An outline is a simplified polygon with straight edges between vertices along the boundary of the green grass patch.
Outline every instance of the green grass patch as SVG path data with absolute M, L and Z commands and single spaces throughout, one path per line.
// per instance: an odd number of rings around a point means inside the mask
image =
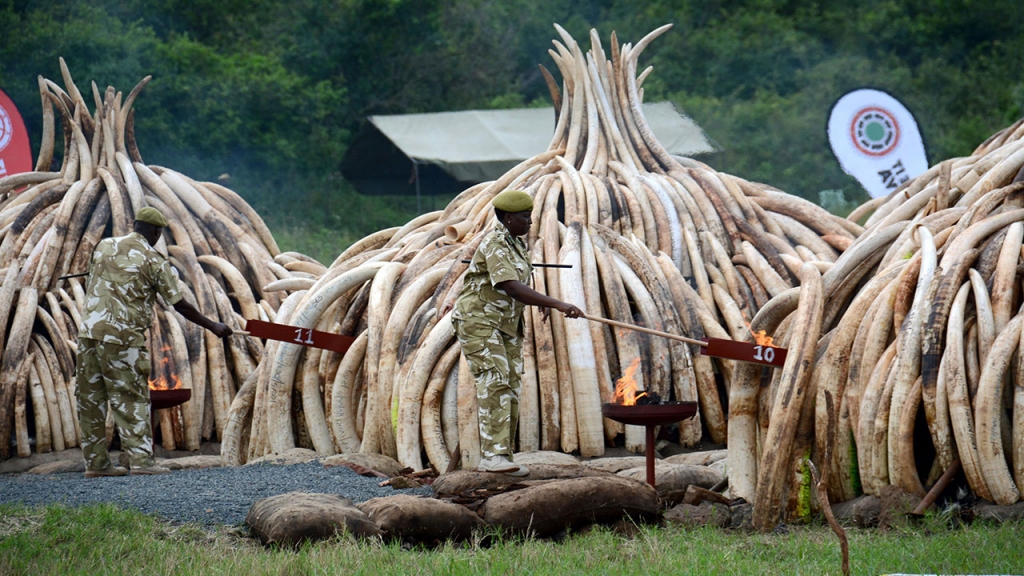
M 644 527 L 629 537 L 603 527 L 567 536 L 559 541 L 493 537 L 487 546 L 482 540 L 428 550 L 342 536 L 290 550 L 263 548 L 241 528 L 178 525 L 108 505 L 72 508 L 53 506 L 34 508 L 0 506 L 0 575 L 70 574 L 242 574 L 249 576 L 268 574 L 710 574 L 837 574 L 841 571 L 838 541 L 826 526 L 793 527 L 786 534 L 763 534 L 713 529 L 685 529 L 677 527 Z M 853 574 L 916 573 L 1015 573 L 1021 570 L 1020 543 L 1024 537 L 1024 527 L 1021 523 L 960 525 L 953 527 L 944 519 L 933 516 L 918 524 L 888 530 L 848 529 Z

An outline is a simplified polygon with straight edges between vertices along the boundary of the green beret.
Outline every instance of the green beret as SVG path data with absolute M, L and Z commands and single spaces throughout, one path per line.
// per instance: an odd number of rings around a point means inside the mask
M 533 209 L 533 199 L 529 194 L 521 190 L 507 190 L 497 195 L 493 200 L 492 203 L 495 208 L 508 212 L 521 212 Z
M 164 227 L 168 226 L 168 221 L 160 211 L 155 208 L 146 206 L 138 211 L 135 218 L 136 222 L 142 222 L 154 225 L 160 227 Z

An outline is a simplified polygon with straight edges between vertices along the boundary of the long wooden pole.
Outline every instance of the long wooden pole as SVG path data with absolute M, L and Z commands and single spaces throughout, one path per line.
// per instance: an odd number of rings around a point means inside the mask
M 572 265 L 568 264 L 541 263 L 531 263 L 531 266 L 536 267 L 562 268 L 572 268 Z M 468 259 L 463 259 L 460 263 L 469 264 L 473 261 Z
M 676 335 L 668 333 L 608 319 L 600 317 L 584 314 L 583 317 L 591 321 L 603 323 L 619 327 L 663 337 L 701 346 L 706 346 L 709 344 L 703 341 Z

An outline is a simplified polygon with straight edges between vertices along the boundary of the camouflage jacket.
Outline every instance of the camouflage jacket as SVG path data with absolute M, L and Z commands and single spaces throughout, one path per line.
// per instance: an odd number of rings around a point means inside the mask
M 176 278 L 167 259 L 149 245 L 141 234 L 133 232 L 125 236 L 105 239 L 99 242 L 93 254 L 86 290 L 86 298 L 78 337 L 86 338 L 128 346 L 145 346 L 145 332 L 151 325 L 153 307 L 158 292 L 171 306 L 183 298 Z
M 513 279 L 528 284 L 532 270 L 525 241 L 512 235 L 502 225 L 498 225 L 480 244 L 465 275 L 463 287 L 456 301 L 453 312 L 453 319 L 479 322 L 491 325 L 508 334 L 513 335 L 522 333 L 521 319 L 525 305 L 511 297 L 506 292 L 494 287 L 501 282 Z

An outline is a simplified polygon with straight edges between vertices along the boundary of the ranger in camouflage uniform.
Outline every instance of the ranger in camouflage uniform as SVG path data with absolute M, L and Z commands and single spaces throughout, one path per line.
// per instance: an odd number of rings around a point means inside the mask
M 160 474 L 170 472 L 167 468 L 156 466 L 153 457 L 148 378 L 150 371 L 149 355 L 145 345 L 145 332 L 151 325 L 153 307 L 158 293 L 183 316 L 223 338 L 232 333 L 226 325 L 212 321 L 183 299 L 169 261 L 153 248 L 167 223 L 163 215 L 151 206 L 138 211 L 133 232 L 125 236 L 104 239 L 96 246 L 90 268 L 76 360 L 76 391 L 87 477 L 126 475 L 128 469 L 111 464 L 107 450 L 105 427 L 108 400 L 113 413 L 123 449 L 129 455 L 132 474 Z
M 525 191 L 509 190 L 497 195 L 492 202 L 500 224 L 483 239 L 473 258 L 465 275 L 463 287 L 455 303 L 452 318 L 461 347 L 475 381 L 479 408 L 479 425 L 481 456 L 479 470 L 522 476 L 528 474 L 528 469 L 511 461 L 518 418 L 520 383 L 523 370 L 523 312 L 525 305 L 543 306 L 546 320 L 548 308 L 555 308 L 570 318 L 580 317 L 583 313 L 579 308 L 537 292 L 528 286 L 532 270 L 525 241 L 521 237 L 527 234 L 531 225 L 532 199 Z

